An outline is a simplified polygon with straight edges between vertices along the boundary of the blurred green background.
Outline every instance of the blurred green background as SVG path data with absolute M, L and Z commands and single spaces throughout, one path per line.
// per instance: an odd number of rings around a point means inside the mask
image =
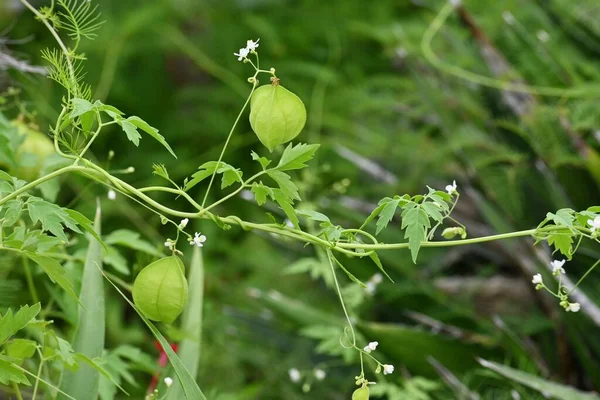
M 446 2 L 435 0 L 320 1 L 310 0 L 129 1 L 97 0 L 105 23 L 96 41 L 84 43 L 86 78 L 98 99 L 159 128 L 179 157 L 175 160 L 152 140 L 143 140 L 137 150 L 118 129 L 107 129 L 92 146 L 93 157 L 112 170 L 136 167 L 126 179 L 137 187 L 161 183 L 152 173 L 151 163 L 165 163 L 174 181 L 181 182 L 206 161 L 217 159 L 226 136 L 250 89 L 251 68 L 232 55 L 249 39 L 260 38 L 261 67 L 275 67 L 282 85 L 296 93 L 306 104 L 309 120 L 298 141 L 323 144 L 308 170 L 297 176 L 305 206 L 316 208 L 344 227 L 358 227 L 383 196 L 424 192 L 427 185 L 441 189 L 455 178 L 462 196 L 454 217 L 466 225 L 471 237 L 533 228 L 550 212 L 566 206 L 579 210 L 598 204 L 600 179 L 598 89 L 600 82 L 600 7 L 595 0 L 464 1 L 463 7 L 452 12 L 431 42 L 422 39 Z M 546 271 L 552 251 L 527 239 L 445 249 L 422 249 L 416 266 L 406 251 L 380 253 L 384 266 L 395 282 L 383 281 L 372 295 L 341 277 L 351 312 L 365 341 L 378 340 L 381 360 L 397 369 L 372 389 L 374 393 L 390 400 L 544 398 L 539 394 L 480 367 L 475 357 L 489 359 L 589 391 L 600 388 L 600 298 L 597 275 L 591 274 L 581 287 L 591 302 L 579 314 L 566 314 L 545 292 L 536 292 L 530 281 L 534 273 Z M 299 243 L 237 229 L 223 231 L 208 221 L 195 222 L 189 231 L 202 231 L 208 238 L 204 250 L 206 277 L 200 385 L 210 399 L 348 399 L 359 371 L 356 357 L 338 344 L 344 317 L 321 255 Z M 62 182 L 58 203 L 75 205 L 90 218 L 98 195 L 102 200 L 104 233 L 125 229 L 138 232 L 161 253 L 165 238 L 173 234 L 156 216 L 123 197 L 108 201 L 105 188 L 72 176 Z M 138 385 L 123 383 L 134 399 L 142 397 L 151 379 L 147 368 L 158 355 L 147 329 L 114 292 L 108 297 L 107 348 L 140 347 L 147 355 L 146 361 L 126 359 Z M 39 51 L 56 45 L 43 26 L 15 1 L 0 1 L 1 49 L 33 65 L 44 65 Z M 9 70 L 1 85 L 20 88 L 19 102 L 43 133 L 56 118 L 63 93 L 59 86 L 42 76 Z M 249 173 L 257 169 L 249 151 L 266 154 L 244 116 L 223 160 Z M 122 245 L 115 263 L 126 267 L 111 271 L 128 283 L 153 257 Z M 219 215 L 237 215 L 248 221 L 268 221 L 264 209 L 241 195 L 216 210 Z M 600 255 L 598 247 L 583 242 L 575 259 L 566 265 L 568 277 L 575 282 Z M 481 76 L 533 86 L 529 94 L 484 86 L 478 78 L 464 79 L 448 73 L 460 69 Z M 347 268 L 367 282 L 378 270 L 365 260 L 346 260 Z M 5 285 L 0 300 L 4 308 L 27 301 L 25 292 Z M 380 236 L 383 242 L 404 241 L 397 220 Z M 292 382 L 287 373 L 291 367 L 303 372 L 302 383 Z M 186 204 L 158 194 L 159 201 L 182 208 Z M 190 194 L 199 199 L 207 186 L 197 185 Z M 8 106 L 3 113 L 15 119 L 20 109 Z M 315 367 L 327 372 L 324 381 L 314 379 Z M 279 221 L 285 219 L 277 207 L 266 206 Z M 183 335 L 172 328 L 167 334 L 174 342 Z M 535 87 L 553 88 L 549 97 Z M 301 385 L 308 379 L 311 391 L 304 393 Z M 68 322 L 69 309 L 56 316 Z M 213 187 L 212 201 L 224 193 Z

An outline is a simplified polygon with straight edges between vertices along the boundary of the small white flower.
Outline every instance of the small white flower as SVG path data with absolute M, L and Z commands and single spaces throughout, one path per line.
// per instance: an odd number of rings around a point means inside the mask
M 174 248 L 175 244 L 171 239 L 167 239 L 167 241 L 163 244 L 170 250 L 172 250 Z
M 598 216 L 593 219 L 594 220 L 590 219 L 586 222 L 591 226 L 591 231 L 592 233 L 596 231 L 594 230 L 600 230 L 600 216 Z
M 180 222 L 179 227 L 180 229 L 184 229 L 187 225 L 189 221 L 189 220 L 190 219 L 186 218 L 184 219 Z
M 372 342 L 371 342 L 366 346 L 365 346 L 363 350 L 367 353 L 372 353 L 370 352 L 376 350 L 376 349 L 378 345 L 378 342 L 376 341 Z
M 578 312 L 580 309 L 580 304 L 578 303 L 569 303 L 569 305 L 564 309 L 567 311 L 574 312 Z
M 550 39 L 550 35 L 544 30 L 538 30 L 536 33 L 537 38 L 542 42 L 546 42 Z
M 364 285 L 366 286 L 364 289 L 367 294 L 371 296 L 372 296 L 375 294 L 377 285 L 374 282 L 370 281 L 366 281 L 368 282 Z
M 449 2 L 452 6 L 456 8 L 457 7 L 461 5 L 461 0 L 449 0 Z
M 165 377 L 164 380 L 164 382 L 168 389 L 173 383 L 173 379 L 169 377 Z
M 295 368 L 291 368 L 288 372 L 289 376 L 291 381 L 295 383 L 299 382 L 301 379 L 301 375 L 299 370 Z
M 384 375 L 392 374 L 394 370 L 394 366 L 393 365 L 383 364 L 383 371 Z
M 565 274 L 565 270 L 561 267 L 565 264 L 566 260 L 560 260 L 562 261 L 555 260 L 551 262 L 551 266 L 553 267 L 552 273 L 556 276 L 562 273 L 563 274 Z
M 254 52 L 259 45 L 258 43 L 260 39 L 255 40 L 257 41 L 249 40 L 247 40 L 247 41 L 246 50 L 247 48 L 250 52 Z
M 377 285 L 378 284 L 379 284 L 383 281 L 383 277 L 381 273 L 376 273 L 371 277 L 369 281 L 372 282 Z
M 314 372 L 315 378 L 320 381 L 324 380 L 326 376 L 326 372 L 324 370 L 320 369 L 316 369 Z
M 110 189 L 108 192 L 107 196 L 109 200 L 115 200 L 116 198 L 116 192 L 114 190 Z
M 541 274 L 536 274 L 533 276 L 532 283 L 535 284 L 541 284 L 543 283 Z
M 247 57 L 250 51 L 246 48 L 241 48 L 239 51 L 239 53 L 234 53 L 234 55 L 238 57 L 238 61 L 241 61 Z
M 197 232 L 196 231 L 194 238 L 190 238 L 189 240 L 189 244 L 193 246 L 194 245 L 198 246 L 199 247 L 203 247 L 203 243 L 206 241 L 206 237 Z
M 457 186 L 456 181 L 454 180 L 452 185 L 447 185 L 445 188 L 448 194 L 452 194 L 456 192 Z

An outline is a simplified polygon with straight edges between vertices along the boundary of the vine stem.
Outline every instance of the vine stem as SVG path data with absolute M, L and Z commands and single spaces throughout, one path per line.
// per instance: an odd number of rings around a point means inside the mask
M 422 242 L 420 247 L 449 247 L 453 246 L 474 244 L 498 240 L 527 236 L 532 236 L 536 233 L 536 229 L 528 229 L 530 230 L 525 230 L 476 238 L 457 240 L 423 242 Z M 351 243 L 339 243 L 335 245 L 340 248 L 349 249 L 380 250 L 402 249 L 409 247 L 409 243 L 393 243 L 389 244 L 381 243 L 373 244 Z
M 600 259 L 594 263 L 578 281 L 572 289 L 570 290 L 569 295 L 573 292 L 588 275 L 600 264 Z
M 34 284 L 28 259 L 25 255 L 22 255 L 23 266 L 24 268 L 27 284 L 34 304 L 39 302 L 39 298 Z
M 0 199 L 0 207 L 8 201 L 31 189 L 32 189 L 45 182 L 66 173 L 78 171 L 83 172 L 89 170 L 89 168 L 80 166 L 75 166 L 71 165 L 71 166 L 64 167 L 50 173 L 29 183 Z
M 326 247 L 328 251 L 333 250 L 341 252 L 351 256 L 361 256 L 351 250 L 361 249 L 366 250 L 388 250 L 408 248 L 409 243 L 375 243 L 371 244 L 359 243 L 332 243 L 309 233 L 271 224 L 261 224 L 244 221 L 235 216 L 221 217 L 208 213 L 206 209 L 201 208 L 196 212 L 185 212 L 174 210 L 155 201 L 140 190 L 121 180 L 111 175 L 100 167 L 91 163 L 85 166 L 70 166 L 64 167 L 29 183 L 0 199 L 0 206 L 23 193 L 49 180 L 69 172 L 80 172 L 92 179 L 105 183 L 104 178 L 114 185 L 117 189 L 134 195 L 149 205 L 166 214 L 184 218 L 217 219 L 224 223 L 238 225 L 245 229 L 254 229 L 273 233 Z M 422 242 L 421 247 L 448 247 L 481 243 L 498 240 L 528 236 L 534 236 L 540 229 L 525 230 L 470 239 L 426 242 Z M 223 199 L 210 206 L 211 208 L 225 200 Z M 258 173 L 247 181 L 253 179 L 262 173 Z M 243 185 L 236 191 L 238 192 L 244 187 Z M 165 191 L 175 191 L 172 189 L 165 189 Z
M 236 127 L 250 101 L 255 90 L 257 86 L 256 80 L 255 79 L 252 89 L 245 102 L 242 108 L 238 114 L 231 128 L 224 145 L 221 151 L 219 158 L 217 162 L 217 167 L 212 175 L 207 189 L 201 205 L 202 209 L 204 207 L 217 172 L 231 138 Z
M 12 385 L 16 395 L 17 399 L 18 400 L 23 400 L 23 398 L 19 388 L 18 384 L 13 382 L 13 385 Z
M 338 295 L 342 308 L 351 332 L 352 338 L 352 343 L 353 347 L 356 347 L 356 338 L 352 322 L 351 321 L 345 305 L 337 277 L 335 271 L 333 260 L 334 257 L 331 251 L 328 248 L 327 253 L 336 291 Z

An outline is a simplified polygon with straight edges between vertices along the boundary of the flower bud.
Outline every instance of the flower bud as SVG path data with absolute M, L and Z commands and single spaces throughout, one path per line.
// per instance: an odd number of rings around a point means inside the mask
M 442 236 L 447 239 L 451 239 L 459 235 L 463 239 L 465 239 L 467 235 L 465 229 L 461 227 L 449 227 L 451 228 L 447 228 L 442 232 Z

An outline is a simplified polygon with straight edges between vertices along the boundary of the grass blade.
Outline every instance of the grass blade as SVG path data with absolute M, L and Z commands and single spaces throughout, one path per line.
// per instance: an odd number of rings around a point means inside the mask
M 190 400 L 207 400 L 193 377 L 184 365 L 181 360 L 172 349 L 169 343 L 152 322 L 147 319 L 135 306 L 123 292 L 105 275 L 104 276 L 115 289 L 127 302 L 136 312 L 148 327 L 155 338 L 159 341 L 167 356 L 183 389 L 185 395 L 185 399 Z
M 80 302 L 76 332 L 72 342 L 72 346 L 75 352 L 80 353 L 90 359 L 102 356 L 105 339 L 105 311 L 104 284 L 102 272 L 102 244 L 91 235 L 88 235 L 89 244 L 83 272 L 80 294 Z M 76 372 L 66 371 L 62 383 L 62 390 L 77 399 L 98 399 L 99 381 L 100 376 L 98 370 L 87 364 L 82 364 Z M 101 216 L 101 211 L 98 204 L 94 224 L 94 229 L 98 236 L 101 232 L 100 222 Z
M 188 274 L 189 294 L 188 302 L 183 313 L 181 329 L 187 334 L 185 339 L 180 343 L 179 352 L 183 364 L 193 377 L 197 377 L 201 354 L 202 321 L 203 303 L 204 275 L 204 265 L 200 247 L 194 247 L 194 250 Z M 167 393 L 166 400 L 177 400 L 183 398 L 183 389 L 179 381 L 175 381 Z

